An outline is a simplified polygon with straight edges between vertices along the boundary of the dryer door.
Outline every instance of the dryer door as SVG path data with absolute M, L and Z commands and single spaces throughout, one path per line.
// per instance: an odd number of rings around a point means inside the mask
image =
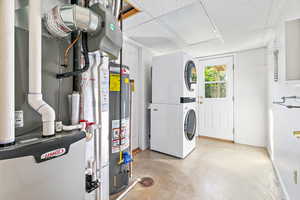
M 190 60 L 186 63 L 185 70 L 185 82 L 186 86 L 189 91 L 194 91 L 195 89 L 195 88 L 197 81 L 197 74 L 196 67 L 195 63 L 191 60 Z
M 184 126 L 184 130 L 186 138 L 191 141 L 194 139 L 196 132 L 196 124 L 197 122 L 196 115 L 195 111 L 191 109 L 191 110 L 188 111 L 185 118 Z

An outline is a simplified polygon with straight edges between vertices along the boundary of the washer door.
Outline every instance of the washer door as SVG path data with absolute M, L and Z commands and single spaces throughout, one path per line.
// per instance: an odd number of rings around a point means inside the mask
M 194 91 L 194 89 L 193 85 L 196 85 L 197 81 L 197 74 L 196 67 L 195 63 L 191 60 L 189 61 L 188 61 L 185 67 L 185 82 L 186 86 L 189 91 Z
M 196 124 L 197 122 L 196 115 L 195 111 L 191 109 L 191 110 L 188 111 L 185 118 L 184 126 L 184 130 L 186 138 L 191 141 L 192 140 L 194 139 L 196 131 Z

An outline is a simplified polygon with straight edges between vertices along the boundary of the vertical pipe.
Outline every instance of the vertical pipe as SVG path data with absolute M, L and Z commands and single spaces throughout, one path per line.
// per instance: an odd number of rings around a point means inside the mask
M 104 110 L 105 106 L 104 103 L 108 103 L 109 101 L 109 84 L 104 85 L 102 84 L 109 81 L 109 58 L 107 54 L 103 53 L 101 57 L 102 57 L 102 64 L 100 69 L 99 67 L 99 74 L 98 85 L 102 85 L 100 89 L 99 90 L 99 97 L 98 97 L 101 110 L 99 112 L 99 120 L 101 124 L 101 131 L 99 136 L 100 146 L 100 158 L 99 162 L 101 182 L 100 187 L 101 196 L 100 197 L 101 200 L 109 200 L 109 185 L 110 187 L 109 178 L 109 164 L 110 166 L 109 160 L 110 150 L 109 145 L 110 141 L 109 132 L 110 132 L 109 125 L 109 111 L 109 107 Z M 101 102 L 101 95 L 108 95 L 104 98 L 108 98 L 106 102 Z M 104 99 L 103 97 L 102 100 Z
M 119 64 L 120 72 L 119 74 L 120 78 L 120 94 L 119 99 L 120 103 L 119 112 L 120 116 L 119 123 L 119 140 L 120 154 L 119 161 L 121 164 L 122 160 L 122 141 L 121 137 L 122 138 L 121 134 L 122 130 L 122 75 L 123 57 L 123 48 L 121 48 L 120 51 L 120 66 Z M 123 21 L 121 16 L 120 21 L 120 26 L 121 32 L 123 29 Z M 120 3 L 120 7 L 122 10 L 123 6 L 123 0 L 121 0 Z M 122 169 L 122 167 L 120 164 L 120 168 Z
M 30 93 L 41 93 L 42 89 L 42 68 L 41 70 L 42 62 L 42 40 L 41 13 L 41 7 L 40 2 L 32 0 L 30 0 L 29 3 L 29 76 L 33 75 L 34 73 L 34 79 L 29 79 L 29 87 Z
M 42 135 L 45 137 L 49 137 L 55 135 L 55 113 L 54 109 L 43 100 L 42 89 L 42 32 L 41 9 L 41 0 L 29 0 L 29 87 L 28 102 L 31 107 L 42 116 L 43 126 L 43 130 Z
M 116 0 L 112 0 L 111 3 L 111 11 L 113 15 L 114 15 L 116 7 Z
M 114 2 L 113 0 L 114 4 L 113 7 L 114 5 L 113 13 L 117 20 L 118 20 L 121 9 L 119 8 L 121 8 L 121 4 L 120 0 L 114 0 Z
M 0 111 L 1 115 L 0 126 L 0 146 L 5 146 L 14 143 L 15 139 L 14 115 L 15 97 L 14 93 L 15 89 L 14 76 L 14 45 L 15 47 L 14 40 L 14 0 L 2 0 L 0 3 L 0 66 L 0 76 L 1 74 L 0 83 L 0 90 L 2 94 L 0 101 Z
M 94 66 L 92 69 L 92 78 L 98 81 L 94 81 L 92 87 L 93 85 L 93 97 L 94 99 L 93 104 L 94 118 L 95 122 L 98 126 L 99 127 L 95 130 L 94 139 L 94 144 L 96 171 L 96 175 L 97 179 L 100 179 L 100 160 L 99 162 L 100 156 L 100 143 L 101 123 L 101 111 L 100 107 L 101 103 L 101 93 L 100 88 L 101 90 L 100 70 L 102 59 L 99 52 L 98 52 L 93 55 L 94 59 Z M 100 192 L 100 188 L 99 187 L 96 191 L 96 200 L 100 200 L 101 198 Z
M 129 106 L 129 136 L 130 144 L 129 142 L 130 146 L 130 153 L 132 156 L 133 158 L 132 140 L 133 142 L 132 127 L 132 95 L 134 87 L 134 82 L 130 80 L 130 95 L 129 99 L 130 97 Z M 130 172 L 128 173 L 130 173 L 129 178 L 132 179 L 133 175 L 133 162 L 131 162 L 129 168 L 130 168 Z
M 73 47 L 73 71 L 78 71 L 76 70 L 80 69 L 80 51 L 81 47 L 80 46 L 80 42 L 76 42 Z M 80 91 L 79 76 L 73 76 L 73 91 L 79 92 Z M 78 33 L 77 31 L 71 33 L 71 41 L 72 41 L 76 40 Z M 79 5 L 79 0 L 71 0 L 71 4 Z

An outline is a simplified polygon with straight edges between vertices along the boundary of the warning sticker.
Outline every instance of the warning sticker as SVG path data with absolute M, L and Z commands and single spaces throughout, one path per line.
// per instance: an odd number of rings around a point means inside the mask
M 129 147 L 129 120 L 127 117 L 126 119 L 122 119 L 122 122 L 121 133 L 120 135 L 119 120 L 113 120 L 112 123 L 112 139 L 111 137 L 112 143 L 112 153 L 117 153 L 126 149 Z
M 110 77 L 110 91 L 114 91 L 116 92 L 120 91 L 120 75 L 118 74 L 111 74 Z

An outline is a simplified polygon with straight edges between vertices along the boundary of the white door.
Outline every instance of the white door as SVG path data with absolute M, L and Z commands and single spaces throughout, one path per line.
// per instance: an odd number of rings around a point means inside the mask
M 199 79 L 198 84 L 198 112 L 199 110 L 198 125 L 199 129 L 198 130 L 200 136 L 204 136 L 233 141 L 234 139 L 234 102 L 233 77 L 234 79 L 233 70 L 233 58 L 232 56 L 226 57 L 204 60 L 199 60 L 198 71 L 198 75 Z

